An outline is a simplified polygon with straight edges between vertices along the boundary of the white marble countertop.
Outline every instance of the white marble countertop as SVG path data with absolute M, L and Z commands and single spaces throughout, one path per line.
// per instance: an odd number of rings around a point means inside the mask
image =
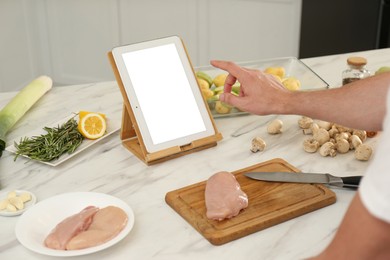
M 129 235 L 119 243 L 112 247 L 94 254 L 76 257 L 78 259 L 220 259 L 300 259 L 317 254 L 330 242 L 355 192 L 347 189 L 331 189 L 336 193 L 337 203 L 220 246 L 213 246 L 164 202 L 164 197 L 167 192 L 205 180 L 214 173 L 221 170 L 233 171 L 274 158 L 282 158 L 303 171 L 316 172 L 329 172 L 339 176 L 363 175 L 368 163 L 355 160 L 352 153 L 331 158 L 304 152 L 302 146 L 304 137 L 297 125 L 298 116 L 279 116 L 284 122 L 284 131 L 282 135 L 271 136 L 266 133 L 265 125 L 270 117 L 249 115 L 231 118 L 216 118 L 217 127 L 224 137 L 215 147 L 151 166 L 147 166 L 120 144 L 119 131 L 57 167 L 53 167 L 19 158 L 15 162 L 13 154 L 5 151 L 0 161 L 0 178 L 1 192 L 17 189 L 28 190 L 34 193 L 40 201 L 61 193 L 80 191 L 90 191 L 110 194 L 128 203 L 135 213 L 135 225 Z M 101 83 L 53 88 L 17 125 L 8 136 L 8 144 L 28 131 L 42 127 L 79 110 L 101 111 L 110 115 L 110 120 L 121 122 L 122 98 L 115 81 Z M 19 217 L 0 217 L 0 259 L 52 259 L 52 257 L 37 254 L 25 248 L 17 241 L 14 230 Z M 306 59 L 302 60 L 328 82 L 332 88 L 341 84 L 341 72 L 346 66 L 346 58 L 352 54 L 346 54 Z M 369 60 L 368 68 L 374 71 L 381 66 L 390 65 L 390 48 L 365 52 L 353 53 L 364 56 Z M 251 139 L 255 136 L 262 136 L 267 142 L 266 151 L 252 154 L 249 149 Z M 263 123 L 261 127 L 239 137 L 230 136 L 241 125 Z M 14 93 L 0 93 L 0 109 L 16 94 Z M 375 149 L 379 136 L 368 140 Z

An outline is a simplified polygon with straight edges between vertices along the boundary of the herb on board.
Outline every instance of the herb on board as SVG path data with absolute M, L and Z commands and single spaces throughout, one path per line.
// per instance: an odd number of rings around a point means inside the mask
M 84 138 L 77 129 L 78 125 L 75 119 L 71 118 L 65 123 L 63 125 L 51 128 L 47 127 L 42 128 L 48 133 L 38 136 L 34 136 L 30 138 L 26 137 L 22 138 L 18 145 L 15 141 L 16 154 L 14 160 L 15 161 L 19 155 L 27 156 L 31 159 L 48 162 L 59 158 L 62 154 L 66 153 L 71 154 L 79 147 L 82 142 Z

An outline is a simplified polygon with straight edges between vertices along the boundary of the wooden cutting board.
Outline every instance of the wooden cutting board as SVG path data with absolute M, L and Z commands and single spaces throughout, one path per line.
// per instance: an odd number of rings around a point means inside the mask
M 336 201 L 335 193 L 322 185 L 316 184 L 285 183 L 257 181 L 246 177 L 243 174 L 250 171 L 270 171 L 299 172 L 299 170 L 282 159 L 275 159 L 261 163 L 233 172 L 242 189 L 248 196 L 249 205 L 236 216 L 230 219 L 221 221 L 210 220 L 206 216 L 205 197 L 204 197 L 206 181 L 200 182 L 183 188 L 168 192 L 165 198 L 167 204 L 169 205 L 201 234 L 213 245 L 220 245 L 245 236 L 307 213 L 332 204 Z

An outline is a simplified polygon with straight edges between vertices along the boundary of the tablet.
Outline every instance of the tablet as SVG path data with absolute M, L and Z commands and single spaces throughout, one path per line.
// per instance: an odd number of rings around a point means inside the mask
M 125 91 L 143 139 L 146 150 L 151 153 L 176 146 L 186 145 L 196 140 L 214 135 L 216 132 L 211 118 L 200 90 L 192 67 L 181 39 L 175 36 L 113 48 L 112 53 L 124 86 Z

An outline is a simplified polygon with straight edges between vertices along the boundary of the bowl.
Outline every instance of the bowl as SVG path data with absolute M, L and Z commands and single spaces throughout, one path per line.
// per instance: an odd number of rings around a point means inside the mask
M 283 67 L 285 70 L 285 78 L 290 77 L 294 77 L 300 81 L 300 90 L 306 91 L 309 90 L 325 89 L 329 88 L 329 84 L 324 80 L 304 63 L 295 57 L 283 57 L 277 58 L 245 62 L 237 62 L 238 65 L 245 67 L 264 71 L 267 67 Z M 215 96 L 207 100 L 210 110 L 214 118 L 234 116 L 245 115 L 249 113 L 241 111 L 234 107 L 221 112 L 229 112 L 227 113 L 221 113 L 217 112 L 216 107 L 222 104 L 217 104 L 218 100 Z M 227 72 L 211 66 L 204 66 L 202 67 L 196 67 L 195 70 L 197 72 L 201 71 L 209 75 L 212 79 L 221 74 L 227 74 Z M 212 85 L 211 90 L 215 90 L 217 86 Z

